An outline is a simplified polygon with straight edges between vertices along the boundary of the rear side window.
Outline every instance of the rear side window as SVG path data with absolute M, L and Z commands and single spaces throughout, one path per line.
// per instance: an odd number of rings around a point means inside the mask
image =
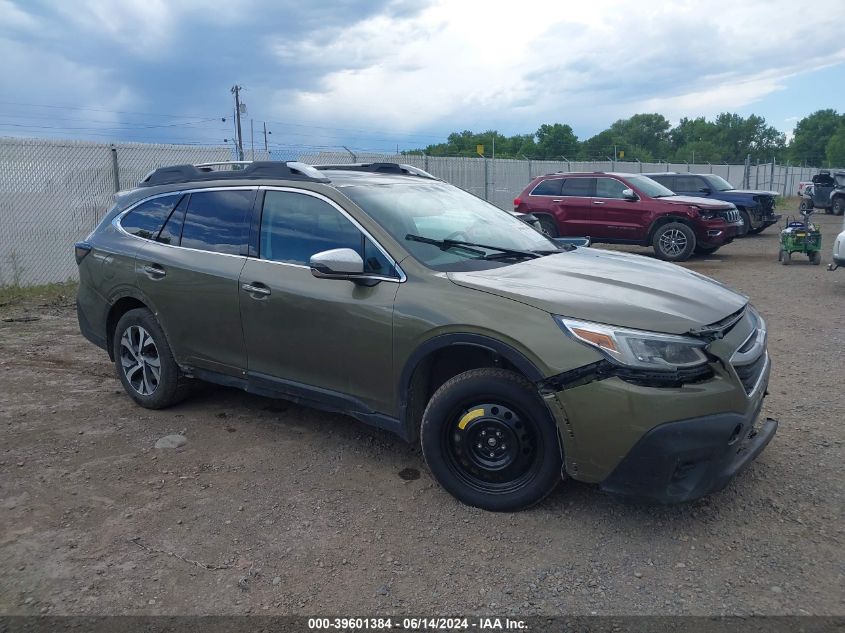
M 125 215 L 120 222 L 122 228 L 128 233 L 146 239 L 155 239 L 174 207 L 180 199 L 181 194 L 158 197 L 141 203 Z
M 266 191 L 262 215 L 260 235 L 260 255 L 261 259 L 308 266 L 312 255 L 327 250 L 339 248 L 351 248 L 364 259 L 364 272 L 386 276 L 396 276 L 394 267 L 379 249 L 346 217 L 325 201 L 310 195 L 292 192 Z
M 247 217 L 252 208 L 255 190 L 225 190 L 192 193 L 185 218 L 181 241 L 181 246 L 191 248 L 227 254 L 239 254 L 245 245 L 248 232 Z
M 184 218 L 190 195 L 185 195 L 173 211 L 157 237 L 157 241 L 166 244 L 175 245 L 179 244 Z
M 578 197 L 591 197 L 593 188 L 592 185 L 595 179 L 591 178 L 567 178 L 564 182 L 561 192 L 563 196 Z
M 541 196 L 539 195 L 552 196 L 560 196 L 562 191 L 563 179 L 557 178 L 555 179 L 549 179 L 542 181 L 532 190 L 530 195 Z
M 677 176 L 675 179 L 675 190 L 685 192 L 697 192 L 706 185 L 700 178 L 693 176 Z

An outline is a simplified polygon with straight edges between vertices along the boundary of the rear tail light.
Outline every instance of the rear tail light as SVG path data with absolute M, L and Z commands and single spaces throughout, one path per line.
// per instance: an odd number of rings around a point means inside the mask
M 92 247 L 89 243 L 85 242 L 78 242 L 74 245 L 74 249 L 75 259 L 78 266 L 84 258 L 89 254 L 92 249 Z
M 522 203 L 522 202 L 521 198 L 518 197 L 513 200 L 514 209 L 515 208 L 519 207 Z

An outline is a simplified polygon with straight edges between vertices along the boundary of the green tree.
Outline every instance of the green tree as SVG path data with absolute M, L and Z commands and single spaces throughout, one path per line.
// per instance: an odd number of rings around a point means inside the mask
M 796 124 L 792 141 L 789 147 L 789 155 L 792 160 L 798 163 L 807 163 L 813 165 L 819 164 L 826 156 L 826 149 L 829 142 L 842 124 L 845 123 L 845 115 L 839 115 L 835 109 L 824 109 L 815 112 L 803 118 Z
M 845 167 L 845 124 L 842 124 L 831 136 L 826 145 L 826 158 L 830 166 L 835 167 Z
M 655 113 L 634 114 L 630 119 L 619 120 L 613 123 L 609 129 L 616 145 L 618 150 L 624 150 L 626 159 L 650 160 L 668 155 L 670 144 L 669 131 L 672 125 L 663 115 Z
M 608 129 L 603 131 L 588 139 L 582 144 L 582 156 L 589 160 L 605 160 L 613 155 L 614 145 L 618 145 L 617 140 L 612 132 Z
M 535 134 L 536 139 L 536 158 L 547 159 L 558 159 L 564 157 L 575 158 L 581 149 L 577 137 L 570 126 L 566 124 L 555 123 L 551 125 L 547 124 L 542 124 Z
M 768 160 L 774 157 L 781 159 L 785 153 L 786 143 L 785 135 L 772 126 L 766 124 L 765 118 L 752 114 L 747 119 L 735 113 L 722 113 L 716 117 L 716 142 L 723 153 L 723 160 L 730 163 L 738 163 L 744 161 L 748 153 L 754 158 L 762 160 Z

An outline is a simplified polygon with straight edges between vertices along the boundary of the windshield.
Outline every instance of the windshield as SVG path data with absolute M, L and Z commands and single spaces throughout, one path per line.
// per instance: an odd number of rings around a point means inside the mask
M 710 175 L 706 177 L 706 178 L 711 188 L 717 191 L 727 191 L 735 189 L 730 183 L 721 177 L 716 175 Z
M 626 179 L 643 193 L 648 196 L 654 198 L 672 196 L 677 195 L 666 187 L 646 176 L 627 176 Z
M 495 249 L 467 248 L 426 243 L 413 238 L 433 240 L 453 240 L 517 251 L 557 251 L 558 247 L 550 240 L 512 215 L 456 187 L 440 182 L 376 185 L 369 184 L 338 187 L 341 191 L 376 221 L 410 252 L 417 260 L 434 269 L 443 271 L 476 270 L 504 265 L 503 261 L 483 259 L 496 253 Z

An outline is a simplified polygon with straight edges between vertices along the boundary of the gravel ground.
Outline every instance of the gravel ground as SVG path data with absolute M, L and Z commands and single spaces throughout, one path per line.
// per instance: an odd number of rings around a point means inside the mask
M 769 322 L 774 370 L 763 414 L 780 419 L 780 432 L 759 459 L 725 490 L 689 505 L 653 508 L 621 504 L 588 485 L 568 481 L 538 507 L 518 514 L 493 514 L 460 505 L 431 479 L 417 447 L 343 417 L 221 388 L 209 388 L 178 407 L 156 412 L 137 408 L 122 391 L 105 354 L 80 337 L 69 300 L 46 304 L 30 301 L 0 308 L 0 614 L 460 614 L 844 614 L 843 522 L 845 401 L 842 388 L 845 270 L 830 272 L 802 261 L 785 268 L 777 263 L 777 231 L 773 230 L 733 243 L 712 257 L 685 264 L 747 293 Z M 825 262 L 842 219 L 822 215 Z M 171 433 L 185 435 L 188 443 L 176 449 L 154 449 L 155 442 Z

